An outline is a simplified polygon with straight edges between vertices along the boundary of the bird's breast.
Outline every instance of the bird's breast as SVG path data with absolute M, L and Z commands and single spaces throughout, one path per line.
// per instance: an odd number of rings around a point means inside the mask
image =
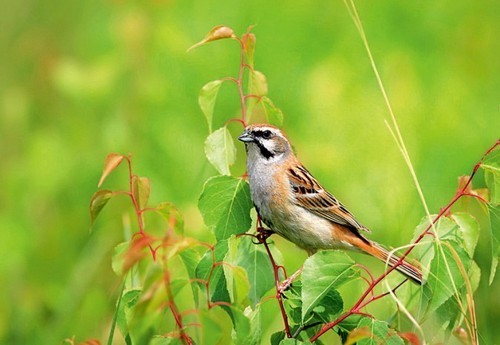
M 278 170 L 268 169 L 261 169 L 257 166 L 253 166 L 252 169 L 248 169 L 251 194 L 253 202 L 263 222 L 275 232 L 300 247 L 309 251 L 320 249 L 338 248 L 343 247 L 342 243 L 338 243 L 333 234 L 334 228 L 331 222 L 310 212 L 306 209 L 297 205 L 294 198 L 289 182 L 285 180 L 285 176 L 281 175 Z

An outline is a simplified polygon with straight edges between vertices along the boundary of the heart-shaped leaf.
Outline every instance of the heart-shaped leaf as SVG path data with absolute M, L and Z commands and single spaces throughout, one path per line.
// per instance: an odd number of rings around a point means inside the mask
M 224 126 L 208 136 L 205 142 L 205 154 L 210 162 L 221 175 L 230 175 L 229 167 L 235 162 L 236 156 L 236 148 L 233 140 L 226 126 Z

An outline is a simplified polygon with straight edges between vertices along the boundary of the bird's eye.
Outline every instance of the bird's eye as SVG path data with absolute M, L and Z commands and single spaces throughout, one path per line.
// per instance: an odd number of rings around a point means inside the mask
M 272 132 L 270 130 L 266 130 L 262 132 L 262 137 L 265 139 L 270 139 L 272 136 Z

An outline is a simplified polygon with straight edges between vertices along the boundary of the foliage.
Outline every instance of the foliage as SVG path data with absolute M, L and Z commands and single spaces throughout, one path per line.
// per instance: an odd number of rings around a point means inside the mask
M 122 265 L 113 259 L 115 245 L 130 240 L 138 225 L 128 196 L 112 196 L 89 230 L 88 204 L 101 175 L 104 158 L 109 152 L 132 153 L 134 172 L 150 179 L 151 189 L 148 205 L 155 206 L 168 199 L 183 214 L 183 223 L 175 226 L 185 236 L 215 245 L 213 233 L 207 230 L 196 204 L 206 180 L 218 172 L 205 157 L 204 143 L 208 133 L 205 118 L 196 101 L 203 84 L 230 74 L 237 78 L 239 60 L 238 41 L 225 38 L 186 53 L 186 49 L 219 22 L 231 27 L 238 36 L 253 24 L 256 37 L 254 65 L 267 76 L 267 95 L 286 115 L 284 128 L 310 171 L 374 232 L 369 236 L 381 243 L 397 247 L 408 243 L 424 212 L 401 156 L 383 122 L 388 114 L 356 28 L 342 1 L 314 3 L 299 1 L 276 2 L 182 1 L 119 2 L 29 0 L 5 3 L 0 14 L 2 24 L 0 64 L 0 182 L 0 223 L 2 227 L 0 278 L 4 296 L 0 301 L 0 344 L 61 344 L 66 337 L 77 343 L 105 343 L 113 321 L 122 279 L 113 272 Z M 496 43 L 500 2 L 494 0 L 453 2 L 404 2 L 393 0 L 378 2 L 356 2 L 367 36 L 432 215 L 447 203 L 456 187 L 456 176 L 467 174 L 482 152 L 499 136 L 498 91 L 500 83 L 500 45 Z M 481 343 L 494 344 L 500 337 L 500 308 L 496 294 L 500 287 L 498 273 L 489 285 L 493 244 L 487 212 L 472 198 L 461 198 L 452 210 L 473 214 L 481 229 L 473 258 L 482 271 L 474 300 Z M 222 127 L 230 117 L 239 117 L 237 88 L 230 82 L 222 82 L 214 108 L 211 132 Z M 263 344 L 284 327 L 278 303 L 268 292 L 260 306 Z M 271 250 L 291 274 L 306 261 L 306 253 L 280 237 L 272 236 Z M 390 318 L 397 305 L 388 297 L 369 305 L 368 311 L 398 329 L 412 329 L 405 317 Z M 230 171 L 236 178 L 244 175 L 244 145 L 235 140 L 242 128 L 235 122 L 227 126 L 238 152 Z M 111 191 L 128 189 L 127 166 L 124 160 L 100 188 Z M 366 286 L 362 278 L 339 287 L 345 308 L 352 306 Z M 152 234 L 160 237 L 167 227 L 159 211 L 144 213 L 144 223 Z M 221 322 L 215 324 L 202 314 L 199 321 L 226 332 L 219 342 L 231 342 L 231 321 L 221 309 Z M 365 266 L 378 277 L 384 266 L 372 258 L 350 254 L 354 261 Z M 189 314 L 194 303 L 186 293 L 200 286 L 194 284 L 182 290 L 176 306 Z M 431 316 L 422 326 L 426 335 L 441 334 Z M 264 110 L 257 104 L 251 122 L 266 122 Z M 340 343 L 332 330 L 319 338 L 324 344 Z M 181 252 L 185 260 L 198 260 L 204 250 Z M 482 168 L 474 179 L 474 189 L 485 188 Z M 459 344 L 457 339 L 437 337 L 427 343 Z M 396 294 L 405 304 L 409 297 L 406 283 Z M 117 324 L 113 343 L 125 343 Z M 357 325 L 352 315 L 343 325 L 345 330 Z M 172 317 L 162 324 L 174 329 Z M 453 332 L 458 336 L 468 332 L 463 328 Z M 257 99 L 248 98 L 248 108 Z
M 477 345 L 477 325 L 472 294 L 478 288 L 480 270 L 473 259 L 479 236 L 479 224 L 470 213 L 450 211 L 459 199 L 470 198 L 489 207 L 492 221 L 492 250 L 490 282 L 495 275 L 498 252 L 495 231 L 498 219 L 496 192 L 500 178 L 498 167 L 499 141 L 491 147 L 473 170 L 471 176 L 462 178 L 455 196 L 437 215 L 425 217 L 415 231 L 415 237 L 403 254 L 403 259 L 414 250 L 421 262 L 425 283 L 417 289 L 401 281 L 395 284 L 387 277 L 394 267 L 375 277 L 366 267 L 356 264 L 345 252 L 321 251 L 306 259 L 303 269 L 282 282 L 286 270 L 276 258 L 282 258 L 278 248 L 268 241 L 268 234 L 257 219 L 256 233 L 249 232 L 252 224 L 250 214 L 252 204 L 248 185 L 244 178 L 231 176 L 230 169 L 236 158 L 236 149 L 227 125 L 235 121 L 246 125 L 254 113 L 261 111 L 268 122 L 281 124 L 284 115 L 267 96 L 268 89 L 265 74 L 254 69 L 255 36 L 249 30 L 239 38 L 229 27 L 217 26 L 196 47 L 221 39 L 234 39 L 241 45 L 241 64 L 237 78 L 227 77 L 207 83 L 200 92 L 199 105 L 207 120 L 209 132 L 205 145 L 207 159 L 221 175 L 207 179 L 197 205 L 207 226 L 217 242 L 210 244 L 183 235 L 182 216 L 172 204 L 163 203 L 149 208 L 150 180 L 133 174 L 131 157 L 113 153 L 107 156 L 99 185 L 124 161 L 128 164 L 129 190 L 98 190 L 91 199 L 90 210 L 92 222 L 112 197 L 125 195 L 129 197 L 135 211 L 138 229 L 130 239 L 116 247 L 113 262 L 114 271 L 123 278 L 123 287 L 118 300 L 114 320 L 127 344 L 216 343 L 229 341 L 226 330 L 231 329 L 231 340 L 236 344 L 259 344 L 267 341 L 261 337 L 266 325 L 262 323 L 262 304 L 272 296 L 278 302 L 283 322 L 283 331 L 273 334 L 270 340 L 271 344 L 292 344 L 321 343 L 320 337 L 331 328 L 347 344 L 403 344 L 405 340 L 415 344 L 435 335 L 424 335 L 420 324 L 432 318 L 449 333 L 464 326 L 466 330 L 460 334 L 461 338 Z M 212 131 L 213 112 L 220 86 L 224 81 L 236 84 L 241 107 L 241 118 L 228 120 L 222 128 Z M 381 299 L 391 298 L 402 309 L 393 316 L 409 318 L 416 330 L 403 332 L 395 323 L 381 320 L 366 310 L 367 306 Z M 354 304 L 346 304 L 341 290 L 344 285 L 351 285 L 361 278 L 369 284 Z M 472 180 L 480 166 L 487 172 L 486 181 L 491 192 L 489 202 L 484 194 L 472 189 Z M 153 212 L 162 217 L 166 224 L 166 231 L 158 236 L 145 225 L 144 215 Z M 176 301 L 187 296 L 192 302 L 192 310 L 180 310 Z M 396 296 L 404 286 L 411 297 L 404 302 Z M 418 308 L 423 312 L 415 316 L 407 308 Z M 242 84 L 247 73 L 249 78 L 246 92 Z M 114 334 L 111 330 L 108 343 L 112 343 Z

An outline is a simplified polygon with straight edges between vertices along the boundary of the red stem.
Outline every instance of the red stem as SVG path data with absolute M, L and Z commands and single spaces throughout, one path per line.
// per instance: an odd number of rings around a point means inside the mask
M 127 162 L 128 167 L 129 179 L 129 190 L 128 194 L 132 202 L 138 223 L 139 230 L 139 234 L 144 237 L 145 236 L 143 219 L 142 214 L 143 210 L 140 209 L 139 204 L 134 195 L 133 190 L 133 176 L 131 160 L 130 156 L 124 156 Z M 151 244 L 148 244 L 149 249 L 151 254 L 154 261 L 156 261 L 156 251 Z
M 168 271 L 164 275 L 164 282 L 167 294 L 167 297 L 169 300 L 168 304 L 172 314 L 179 329 L 181 338 L 185 344 L 192 345 L 193 343 L 191 338 L 185 333 L 181 315 L 178 310 L 176 305 L 171 291 L 170 282 L 170 275 Z
M 383 279 L 391 272 L 396 269 L 411 252 L 415 248 L 415 244 L 406 250 L 395 265 L 389 268 L 380 276 L 374 280 L 350 310 L 337 319 L 324 325 L 315 335 L 310 338 L 311 343 L 315 341 L 323 334 L 337 325 L 351 315 L 358 314 L 360 309 L 377 300 L 391 293 L 387 292 L 373 297 L 364 303 L 366 298 Z M 452 207 L 460 198 L 469 194 L 467 190 L 471 183 L 477 171 L 480 167 L 485 157 L 493 151 L 496 147 L 500 145 L 500 138 L 485 152 L 479 161 L 474 167 L 467 181 L 463 187 L 455 193 L 452 199 L 438 214 L 422 232 L 413 243 L 417 244 L 427 235 L 428 235 L 432 228 Z M 407 280 L 405 280 L 394 288 L 392 292 L 394 292 Z M 484 200 L 481 197 L 480 200 Z
M 274 279 L 275 277 L 276 294 L 275 298 L 277 299 L 279 305 L 283 320 L 286 334 L 289 339 L 291 336 L 290 329 L 288 321 L 288 317 L 285 310 L 280 289 L 280 285 L 279 270 L 281 266 L 277 265 L 273 257 L 268 244 L 266 240 L 262 242 L 270 259 L 271 263 L 273 267 Z

